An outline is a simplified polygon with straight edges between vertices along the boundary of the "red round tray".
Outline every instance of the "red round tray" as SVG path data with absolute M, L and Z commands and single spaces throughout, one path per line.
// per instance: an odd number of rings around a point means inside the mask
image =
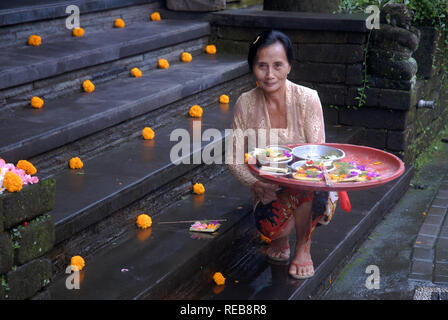
M 331 143 L 325 143 L 325 145 L 341 149 L 346 153 L 345 158 L 340 160 L 346 162 L 355 161 L 357 164 L 364 165 L 374 168 L 380 175 L 380 179 L 362 182 L 352 182 L 334 183 L 330 186 L 326 186 L 325 182 L 303 181 L 288 177 L 263 173 L 262 176 L 256 164 L 248 164 L 250 170 L 261 178 L 284 187 L 295 189 L 301 189 L 319 191 L 346 191 L 367 189 L 379 186 L 389 182 L 399 177 L 404 173 L 405 167 L 403 162 L 396 156 L 387 152 L 374 148 L 356 145 Z M 295 145 L 287 145 L 291 148 L 305 144 L 299 144 Z M 373 165 L 376 162 L 381 162 L 381 164 Z

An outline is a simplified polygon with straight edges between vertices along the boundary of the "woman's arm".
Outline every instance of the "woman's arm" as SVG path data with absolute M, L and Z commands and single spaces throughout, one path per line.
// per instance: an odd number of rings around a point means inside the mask
M 242 98 L 240 97 L 235 104 L 234 113 L 232 124 L 232 134 L 230 137 L 229 147 L 234 151 L 230 153 L 226 149 L 226 163 L 231 174 L 244 185 L 251 188 L 258 179 L 251 173 L 246 164 L 244 164 L 244 155 L 247 151 L 247 145 L 244 140 L 244 132 L 247 127 L 243 117 L 242 102 Z
M 305 136 L 307 143 L 317 143 L 315 144 L 325 143 L 325 130 L 323 114 L 321 103 L 317 91 L 313 90 L 311 95 L 306 100 L 306 110 L 304 123 L 305 129 Z

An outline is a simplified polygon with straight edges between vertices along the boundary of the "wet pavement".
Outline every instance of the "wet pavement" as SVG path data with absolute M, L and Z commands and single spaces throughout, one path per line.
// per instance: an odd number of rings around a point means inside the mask
M 443 284 L 434 284 L 430 279 L 435 279 L 438 269 L 434 268 L 433 274 L 426 278 L 422 277 L 418 281 L 416 276 L 409 276 L 412 269 L 412 261 L 419 254 L 416 250 L 419 243 L 417 236 L 422 233 L 422 225 L 427 222 L 428 211 L 437 203 L 440 190 L 448 189 L 447 179 L 448 175 L 448 144 L 440 142 L 434 151 L 416 173 L 407 192 L 384 219 L 372 232 L 335 279 L 331 283 L 331 287 L 319 298 L 324 299 L 381 299 L 413 299 L 417 289 L 423 286 L 430 287 L 443 287 Z M 376 286 L 373 278 L 375 265 L 378 267 L 379 278 Z M 442 230 L 443 219 L 439 219 L 437 227 Z M 448 250 L 448 246 L 443 249 Z M 432 250 L 428 248 L 428 253 Z

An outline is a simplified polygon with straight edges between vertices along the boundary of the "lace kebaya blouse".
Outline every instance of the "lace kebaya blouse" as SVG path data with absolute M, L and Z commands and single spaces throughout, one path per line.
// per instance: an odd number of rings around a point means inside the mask
M 287 128 L 277 129 L 271 127 L 267 104 L 262 89 L 257 87 L 241 95 L 238 99 L 235 105 L 232 125 L 233 133 L 230 144 L 233 148 L 233 152 L 226 152 L 226 163 L 232 175 L 244 185 L 250 187 L 259 179 L 252 174 L 244 163 L 244 154 L 251 145 L 248 138 L 244 136 L 244 133 L 253 130 L 257 138 L 255 147 L 262 148 L 275 143 L 281 145 L 304 143 L 325 143 L 325 136 L 323 114 L 320 100 L 317 91 L 307 87 L 295 84 L 286 79 L 286 106 Z

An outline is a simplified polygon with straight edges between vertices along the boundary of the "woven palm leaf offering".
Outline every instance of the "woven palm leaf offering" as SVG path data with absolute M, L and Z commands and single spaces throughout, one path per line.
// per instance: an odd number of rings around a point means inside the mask
M 190 231 L 212 233 L 216 231 L 222 225 L 217 221 L 205 220 L 196 221 L 196 222 L 190 226 Z

